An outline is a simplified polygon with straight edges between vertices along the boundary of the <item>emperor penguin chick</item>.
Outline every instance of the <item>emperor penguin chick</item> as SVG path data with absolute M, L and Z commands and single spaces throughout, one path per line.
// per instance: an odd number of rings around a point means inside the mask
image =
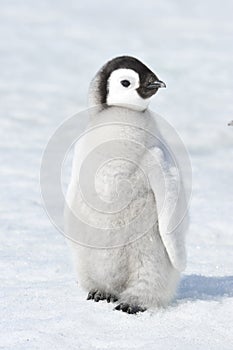
M 147 108 L 151 98 L 160 88 L 167 87 L 151 70 L 136 58 L 122 55 L 106 63 L 92 81 L 89 94 L 90 108 L 89 112 L 90 116 L 87 132 L 76 142 L 71 179 L 66 198 L 65 221 L 65 231 L 72 251 L 78 282 L 88 293 L 87 300 L 114 302 L 119 301 L 114 309 L 129 313 L 136 313 L 150 308 L 166 306 L 174 296 L 181 272 L 185 265 L 185 255 L 184 232 L 187 227 L 177 220 L 180 213 L 179 201 L 181 200 L 175 189 L 181 186 L 181 179 L 176 176 L 173 165 L 169 159 L 168 148 L 164 146 L 153 113 Z M 168 227 L 172 220 L 173 230 L 168 231 Z

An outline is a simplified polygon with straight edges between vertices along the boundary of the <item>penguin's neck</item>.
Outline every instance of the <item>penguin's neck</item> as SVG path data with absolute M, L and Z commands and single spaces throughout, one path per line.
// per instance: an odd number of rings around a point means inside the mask
M 107 138 L 111 137 L 111 133 L 114 139 L 125 139 L 140 143 L 149 148 L 153 146 L 155 141 L 153 133 L 155 132 L 156 128 L 156 123 L 152 113 L 148 110 L 141 112 L 126 108 L 113 106 L 111 107 L 106 107 L 100 110 L 99 110 L 98 106 L 90 109 L 90 116 L 88 128 L 99 128 L 105 130 L 109 130 L 109 134 L 103 135 L 103 138 Z

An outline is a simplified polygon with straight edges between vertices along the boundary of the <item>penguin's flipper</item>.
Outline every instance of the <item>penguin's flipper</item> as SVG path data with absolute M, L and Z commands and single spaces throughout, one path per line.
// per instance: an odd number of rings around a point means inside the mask
M 162 149 L 158 147 L 153 147 L 150 151 L 154 161 L 150 164 L 148 172 L 149 183 L 154 194 L 157 208 L 158 218 L 158 224 L 161 237 L 162 240 L 172 264 L 178 271 L 183 271 L 185 267 L 186 263 L 185 238 L 185 232 L 188 227 L 187 202 L 180 171 L 177 164 L 171 162 Z

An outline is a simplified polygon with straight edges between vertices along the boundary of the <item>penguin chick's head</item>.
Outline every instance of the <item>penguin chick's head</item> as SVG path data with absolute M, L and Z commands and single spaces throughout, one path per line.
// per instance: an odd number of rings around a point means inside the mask
M 166 87 L 165 83 L 159 80 L 157 76 L 145 65 L 136 58 L 128 56 L 122 56 L 113 59 L 105 64 L 95 77 L 93 84 L 95 87 L 90 92 L 95 94 L 94 100 L 95 104 L 104 104 L 107 106 L 120 106 L 141 111 L 145 110 L 148 106 L 151 97 L 162 87 Z

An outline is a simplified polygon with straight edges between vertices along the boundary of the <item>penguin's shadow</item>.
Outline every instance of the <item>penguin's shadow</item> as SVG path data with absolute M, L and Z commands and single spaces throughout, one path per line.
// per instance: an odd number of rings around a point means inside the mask
M 197 300 L 215 300 L 221 298 L 233 297 L 233 276 L 213 277 L 208 277 L 200 275 L 196 275 L 187 275 L 183 276 L 178 289 L 176 300 L 177 301 L 185 300 L 186 299 L 194 301 Z

